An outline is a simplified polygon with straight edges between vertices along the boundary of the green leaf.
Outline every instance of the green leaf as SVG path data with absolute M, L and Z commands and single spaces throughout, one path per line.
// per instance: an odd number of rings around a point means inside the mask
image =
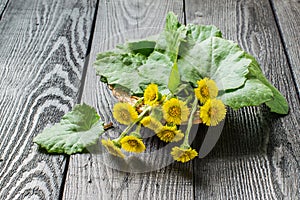
M 187 30 L 185 26 L 179 23 L 177 17 L 173 12 L 169 12 L 166 18 L 166 23 L 165 28 L 161 34 L 160 34 L 155 48 L 156 50 L 164 53 L 169 56 L 171 61 L 175 62 L 177 59 L 178 52 L 181 42 L 185 40 Z
M 271 112 L 274 112 L 280 114 L 288 114 L 289 110 L 289 107 L 287 101 L 277 89 L 273 87 L 272 90 L 274 96 L 272 100 L 267 101 L 266 104 L 271 110 Z
M 208 77 L 216 81 L 219 90 L 226 90 L 235 89 L 243 86 L 246 80 L 245 76 L 248 72 L 248 67 L 252 61 L 245 56 L 245 52 L 240 49 L 239 46 L 231 41 L 222 38 L 216 37 L 211 37 L 207 39 L 197 43 L 191 48 L 187 51 L 182 53 L 181 57 L 178 61 L 178 65 L 182 80 L 188 82 L 195 84 L 198 80 L 203 78 Z
M 246 106 L 257 106 L 265 102 L 269 101 L 273 98 L 273 94 L 271 90 L 261 82 L 259 80 L 255 79 L 250 79 L 246 81 L 246 82 L 242 87 L 234 90 L 226 91 L 227 92 L 221 94 L 218 98 L 220 99 L 227 105 L 234 109 L 237 109 Z
M 190 45 L 201 42 L 211 37 L 222 37 L 222 33 L 221 32 L 216 26 L 210 25 L 200 25 L 188 24 L 187 27 L 187 41 L 186 43 Z
M 50 153 L 60 153 L 73 154 L 78 152 L 82 152 L 86 147 L 96 144 L 100 136 L 104 131 L 103 123 L 100 118 L 95 109 L 85 104 L 80 105 L 76 105 L 73 110 L 68 113 L 62 117 L 61 121 L 50 128 L 45 128 L 42 133 L 41 133 L 34 138 L 33 141 L 43 148 L 44 148 Z
M 106 78 L 107 83 L 113 85 L 117 85 L 125 87 L 131 90 L 135 93 L 142 93 L 140 86 L 141 77 L 139 74 L 138 68 L 143 65 L 146 61 L 146 57 L 140 54 L 135 54 L 127 53 L 121 54 L 113 52 L 105 52 L 101 54 L 98 54 L 97 59 L 95 63 L 95 67 L 97 75 L 101 76 Z
M 169 77 L 168 87 L 170 91 L 170 92 L 174 94 L 177 89 L 180 85 L 180 74 L 178 68 L 177 62 L 175 62 L 173 66 Z
M 261 69 L 260 69 L 259 65 L 252 56 L 248 54 L 247 56 L 252 59 L 254 60 L 249 68 L 249 72 L 248 77 L 254 77 L 261 81 L 263 83 L 271 90 L 273 94 L 273 98 L 270 100 L 265 102 L 267 106 L 271 109 L 271 112 L 275 112 L 279 114 L 288 114 L 289 110 L 288 102 L 287 101 L 282 95 L 267 79 L 262 73 Z
M 108 52 L 100 54 L 98 56 L 94 66 L 96 70 L 97 75 L 101 76 L 106 78 L 107 83 L 111 84 L 111 85 L 123 87 L 131 92 L 131 94 L 137 95 L 141 95 L 148 84 L 152 83 L 156 83 L 161 91 L 167 89 L 169 77 L 173 64 L 168 56 L 154 50 L 148 58 L 140 54 L 125 53 L 121 54 L 112 52 Z
M 181 55 L 183 51 L 184 52 L 189 51 L 189 49 L 193 48 L 195 44 L 199 43 L 211 37 L 222 37 L 222 34 L 220 30 L 216 27 L 212 25 L 200 25 L 188 24 L 186 28 L 187 30 L 186 38 L 184 42 L 181 43 L 179 55 Z
M 122 47 L 123 46 L 119 45 L 118 48 L 121 49 L 125 50 L 124 52 L 132 52 L 130 53 L 136 54 L 140 54 L 147 57 L 153 52 L 156 44 L 156 42 L 152 40 L 141 40 L 139 41 L 132 41 L 128 43 L 124 44 L 126 45 Z M 124 49 L 127 49 L 127 51 L 126 50 Z

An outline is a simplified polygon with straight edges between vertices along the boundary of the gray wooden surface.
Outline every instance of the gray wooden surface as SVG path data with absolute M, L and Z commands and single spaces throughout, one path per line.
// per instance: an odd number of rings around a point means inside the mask
M 0 21 L 2 17 L 6 8 L 7 8 L 9 0 L 0 0 Z
M 95 6 L 95 2 L 69 1 L 38 1 L 30 0 L 26 1 L 16 0 L 11 0 L 0 22 L 0 114 L 1 118 L 0 123 L 0 199 L 58 199 L 61 193 L 66 164 L 66 157 L 62 155 L 49 155 L 39 151 L 32 141 L 33 137 L 43 130 L 47 125 L 53 124 L 59 120 L 63 114 L 70 110 L 76 101 L 79 91 L 82 74 L 90 33 Z
M 207 24 L 214 24 L 222 30 L 225 37 L 237 42 L 247 51 L 254 55 L 262 66 L 264 73 L 268 78 L 287 98 L 291 107 L 290 115 L 280 118 L 270 115 L 264 107 L 258 108 L 246 108 L 234 112 L 230 110 L 222 135 L 217 146 L 209 156 L 201 160 L 196 160 L 194 165 L 198 167 L 195 182 L 195 195 L 201 199 L 220 199 L 226 194 L 226 198 L 233 199 L 239 198 L 244 199 L 300 199 L 299 173 L 299 155 L 300 140 L 299 133 L 300 125 L 299 100 L 284 50 L 269 1 L 252 0 L 244 1 L 232 1 L 208 0 L 200 1 L 194 0 L 186 3 L 187 22 Z M 293 66 L 295 70 L 300 68 Z M 221 4 L 226 6 L 217 6 Z
M 282 38 L 282 42 L 284 46 L 284 49 L 290 65 L 298 90 L 298 96 L 300 89 L 300 51 L 300 13 L 300 2 L 296 0 L 272 0 L 271 3 L 274 9 L 274 13 L 278 26 L 279 31 Z
M 0 199 L 165 199 L 300 199 L 300 145 L 299 60 L 300 2 L 295 0 L 201 0 L 178 1 L 138 0 L 59 1 L 7 0 L 0 3 L 0 41 Z M 259 61 L 266 76 L 286 97 L 290 106 L 290 113 L 284 117 L 270 113 L 265 106 L 244 108 L 237 111 L 229 110 L 222 136 L 213 151 L 203 159 L 197 159 L 186 164 L 174 163 L 158 171 L 136 174 L 121 172 L 110 168 L 103 164 L 101 158 L 95 154 L 79 154 L 68 156 L 47 154 L 32 143 L 32 138 L 45 127 L 55 123 L 78 101 L 87 103 L 95 107 L 105 122 L 113 121 L 111 114 L 113 104 L 116 100 L 106 86 L 99 82 L 92 65 L 98 52 L 108 50 L 127 39 L 140 38 L 160 32 L 164 25 L 165 16 L 168 11 L 172 11 L 179 15 L 181 23 L 213 24 L 221 29 L 225 38 L 236 41 Z

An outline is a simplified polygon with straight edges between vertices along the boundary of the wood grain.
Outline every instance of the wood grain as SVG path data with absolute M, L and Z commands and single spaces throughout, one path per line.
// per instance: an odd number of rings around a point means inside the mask
M 225 0 L 221 1 L 213 0 L 197 1 L 186 1 L 187 23 L 214 24 L 222 30 L 225 38 L 233 40 L 239 43 L 243 49 L 253 54 L 261 65 L 264 73 L 273 84 L 287 97 L 290 107 L 290 113 L 286 116 L 280 116 L 270 113 L 266 107 L 254 108 L 250 107 L 235 111 L 229 110 L 224 130 L 218 143 L 209 156 L 201 160 L 195 160 L 194 164 L 195 172 L 195 199 L 298 199 L 300 194 L 300 168 L 299 164 L 300 148 L 300 138 L 299 133 L 300 125 L 299 101 L 295 87 L 293 83 L 291 73 L 275 21 L 273 17 L 271 7 L 268 1 L 244 0 L 235 1 Z
M 180 164 L 175 164 L 157 171 L 138 174 L 118 171 L 106 166 L 102 161 L 101 155 L 93 154 L 89 155 L 77 155 L 71 156 L 69 166 L 66 182 L 64 195 L 63 199 L 168 199 L 193 199 L 193 173 L 191 164 L 184 165 Z M 107 86 L 99 82 L 92 65 L 98 52 L 104 51 L 115 47 L 116 44 L 122 43 L 127 39 L 139 38 L 158 33 L 162 30 L 165 21 L 165 17 L 168 11 L 173 11 L 178 14 L 181 20 L 183 19 L 183 6 L 182 1 L 170 1 L 136 0 L 132 1 L 122 0 L 116 1 L 100 1 L 91 53 L 90 58 L 82 101 L 87 103 L 96 107 L 102 118 L 107 123 L 113 121 L 112 116 L 112 111 L 113 103 L 117 101 L 112 95 Z M 111 135 L 116 135 L 118 128 L 111 131 Z
M 11 0 L 0 23 L 0 117 L 0 199 L 59 199 L 60 191 L 65 168 L 65 157 L 61 155 L 50 155 L 37 149 L 37 145 L 32 143 L 32 139 L 48 125 L 53 124 L 59 120 L 75 103 L 80 85 L 83 68 L 91 27 L 95 2 L 91 1 L 84 2 L 80 1 L 33 1 Z
M 300 65 L 300 34 L 299 36 L 300 28 L 300 1 L 296 0 L 271 0 L 272 5 L 274 10 L 276 19 L 279 26 L 279 30 L 283 39 L 283 42 L 292 71 L 297 85 L 298 91 L 298 97 L 300 92 L 300 69 L 299 71 Z
M 8 5 L 9 1 L 10 0 L 0 0 L 0 21 L 2 17 L 4 12 Z

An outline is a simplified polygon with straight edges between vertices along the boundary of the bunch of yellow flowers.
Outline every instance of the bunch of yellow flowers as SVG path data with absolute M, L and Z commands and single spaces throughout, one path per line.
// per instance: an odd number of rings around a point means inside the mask
M 141 127 L 143 126 L 150 129 L 155 132 L 156 136 L 161 140 L 165 142 L 178 142 L 183 140 L 183 142 L 180 146 L 176 146 L 172 148 L 171 154 L 175 161 L 186 162 L 194 158 L 198 155 L 197 151 L 191 148 L 189 144 L 189 136 L 190 132 L 196 112 L 199 108 L 199 116 L 202 122 L 208 126 L 215 126 L 226 117 L 226 108 L 222 101 L 217 99 L 218 93 L 218 89 L 215 82 L 207 77 L 198 81 L 197 82 L 198 87 L 194 89 L 194 96 L 185 101 L 181 98 L 173 94 L 163 95 L 159 92 L 158 86 L 155 84 L 149 84 L 145 90 L 142 98 L 133 106 L 126 102 L 120 102 L 115 104 L 113 111 L 113 116 L 118 122 L 127 126 L 127 128 L 121 133 L 119 137 L 113 140 L 102 140 L 102 144 L 106 148 L 108 152 L 115 156 L 123 158 L 125 157 L 121 149 L 122 149 L 128 152 L 139 153 L 144 152 L 146 147 L 140 134 Z M 178 127 L 183 123 L 188 124 L 184 134 Z M 143 109 L 139 114 L 138 109 L 142 103 Z M 192 98 L 194 102 L 188 102 Z M 136 127 L 134 131 L 130 131 L 135 127 Z

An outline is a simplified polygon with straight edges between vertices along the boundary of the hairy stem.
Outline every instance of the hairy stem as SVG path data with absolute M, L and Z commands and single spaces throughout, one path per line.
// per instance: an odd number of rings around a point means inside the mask
M 188 122 L 187 128 L 185 132 L 185 136 L 184 141 L 182 145 L 185 146 L 189 146 L 189 136 L 191 128 L 193 124 L 194 115 L 197 109 L 198 101 L 198 100 L 195 96 L 194 101 L 192 105 L 192 108 Z
M 119 143 L 122 138 L 126 135 L 127 135 L 130 130 L 143 118 L 145 114 L 147 114 L 150 110 L 151 112 L 152 107 L 150 106 L 149 106 L 145 108 L 142 113 L 140 113 L 137 119 L 132 123 L 126 127 L 126 128 L 121 134 L 118 138 L 114 139 L 115 142 Z

